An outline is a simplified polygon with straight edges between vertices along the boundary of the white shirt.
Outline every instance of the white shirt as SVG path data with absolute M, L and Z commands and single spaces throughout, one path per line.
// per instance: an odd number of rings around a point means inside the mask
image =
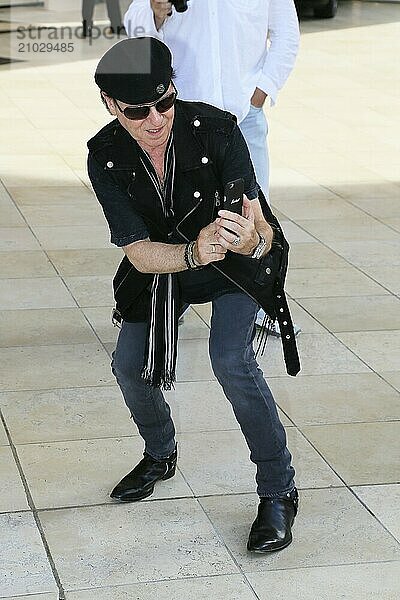
M 293 68 L 299 45 L 299 24 L 293 0 L 189 0 L 187 12 L 177 13 L 173 8 L 173 13 L 157 32 L 149 0 L 133 0 L 124 18 L 125 27 L 130 37 L 152 36 L 161 39 L 171 49 L 176 76 L 175 83 L 181 99 L 207 102 L 235 114 L 239 122 L 243 120 L 250 108 L 250 100 L 257 86 L 267 94 L 274 105 L 278 94 Z

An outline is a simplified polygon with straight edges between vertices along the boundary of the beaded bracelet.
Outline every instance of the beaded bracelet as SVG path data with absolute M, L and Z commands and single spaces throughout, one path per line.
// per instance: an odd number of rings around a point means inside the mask
M 196 242 L 195 241 L 191 241 L 186 245 L 184 255 L 184 259 L 188 270 L 195 270 L 203 268 L 203 266 L 201 265 L 197 265 L 194 258 L 194 247 Z

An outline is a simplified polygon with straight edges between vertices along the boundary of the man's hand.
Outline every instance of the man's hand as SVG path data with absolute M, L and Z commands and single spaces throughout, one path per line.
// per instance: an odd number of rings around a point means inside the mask
M 172 11 L 172 3 L 167 0 L 150 0 L 151 7 L 154 14 L 154 19 L 157 30 L 159 30 L 164 23 L 167 17 Z
M 258 108 L 262 108 L 264 104 L 267 97 L 267 94 L 260 89 L 256 88 L 251 99 L 251 103 L 254 107 Z
M 224 260 L 227 249 L 218 243 L 216 235 L 218 227 L 215 221 L 201 230 L 194 246 L 194 258 L 197 264 L 202 265 L 207 265 L 213 262 Z
M 218 214 L 219 218 L 216 219 L 217 229 L 216 239 L 222 247 L 235 253 L 249 256 L 252 254 L 259 242 L 259 236 L 255 227 L 255 215 L 251 203 L 245 195 L 243 201 L 243 216 L 237 214 L 230 211 L 220 210 Z

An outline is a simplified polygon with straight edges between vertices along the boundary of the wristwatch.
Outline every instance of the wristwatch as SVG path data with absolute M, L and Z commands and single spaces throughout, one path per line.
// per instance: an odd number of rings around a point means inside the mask
M 259 242 L 255 248 L 251 256 L 251 258 L 256 259 L 260 259 L 262 256 L 268 244 L 266 240 L 261 234 L 257 234 L 259 235 Z

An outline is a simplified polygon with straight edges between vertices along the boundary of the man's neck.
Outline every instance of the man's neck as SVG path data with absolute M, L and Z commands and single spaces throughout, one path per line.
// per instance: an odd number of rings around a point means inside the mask
M 152 161 L 161 162 L 159 161 L 164 159 L 164 158 L 167 145 L 167 142 L 163 144 L 160 146 L 155 147 L 155 148 L 142 143 L 138 142 L 139 146 L 149 155 Z
M 148 155 L 154 167 L 161 182 L 163 181 L 164 177 L 164 161 L 167 143 L 164 144 L 155 148 L 149 147 L 145 144 L 137 143 Z

